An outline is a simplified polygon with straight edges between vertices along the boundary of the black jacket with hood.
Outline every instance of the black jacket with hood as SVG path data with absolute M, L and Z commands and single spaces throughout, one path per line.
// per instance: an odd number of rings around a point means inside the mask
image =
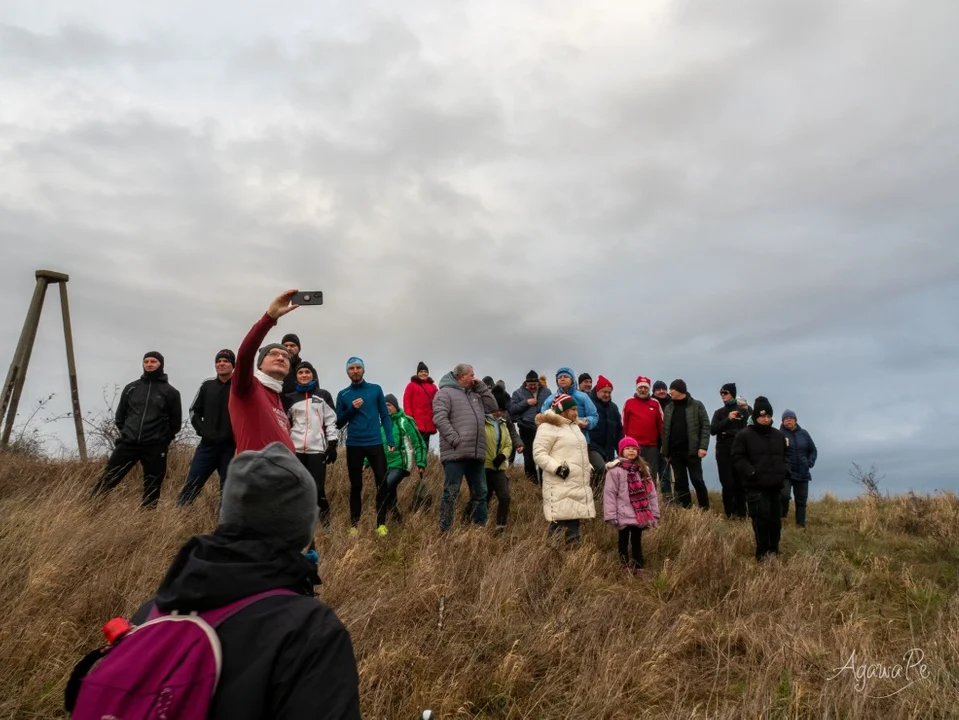
M 115 423 L 120 433 L 119 441 L 126 444 L 141 445 L 169 444 L 179 432 L 182 426 L 182 409 L 179 391 L 169 384 L 167 375 L 161 370 L 143 374 L 140 378 L 128 384 L 122 391 L 115 415 Z
M 267 590 L 288 589 L 298 593 L 300 597 L 286 595 L 262 599 L 227 619 L 217 629 L 223 652 L 222 672 L 209 717 L 213 720 L 265 720 L 272 717 L 290 720 L 351 720 L 360 718 L 358 673 L 350 635 L 331 609 L 313 597 L 313 585 L 320 583 L 315 567 L 300 553 L 281 542 L 219 528 L 214 535 L 192 537 L 179 551 L 153 599 L 144 604 L 131 619 L 135 625 L 144 622 L 155 602 L 160 611 L 203 612 Z

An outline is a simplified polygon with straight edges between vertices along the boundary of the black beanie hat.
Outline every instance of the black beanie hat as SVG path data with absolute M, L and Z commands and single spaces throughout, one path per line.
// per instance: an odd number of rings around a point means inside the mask
M 726 383 L 721 387 L 721 391 L 727 391 L 734 399 L 738 395 L 736 383 Z
M 668 388 L 665 382 L 661 380 L 656 380 L 653 386 L 653 391 L 663 390 L 667 390 Z
M 680 379 L 676 379 L 670 384 L 669 389 L 685 394 L 688 394 L 687 386 L 684 380 Z
M 489 388 L 491 389 L 496 384 L 491 376 L 487 376 L 482 379 L 482 380 L 485 385 Z
M 298 348 L 302 349 L 300 341 L 297 335 L 293 333 L 289 333 L 284 335 L 281 341 L 282 345 L 288 342 L 294 343 Z
M 318 375 L 314 367 L 311 363 L 306 361 L 303 361 L 296 365 L 296 369 L 297 373 L 301 369 L 305 368 L 310 370 L 312 374 L 313 380 L 318 380 Z
M 769 400 L 764 396 L 758 396 L 755 400 L 753 410 L 753 419 L 755 420 L 763 416 L 773 416 L 773 409 Z
M 539 378 L 538 373 L 534 370 L 530 370 L 527 374 L 525 378 L 526 382 L 539 382 Z
M 429 370 L 426 364 L 422 361 L 420 361 L 417 366 L 416 371 L 418 373 L 422 371 L 426 371 L 428 374 Z
M 215 359 L 215 363 L 221 359 L 225 359 L 233 366 L 235 366 L 236 362 L 235 355 L 232 350 L 228 349 L 222 349 L 216 354 Z
M 153 358 L 159 361 L 160 365 L 160 369 L 162 370 L 165 363 L 163 355 L 157 351 L 149 351 L 144 354 L 143 359 L 144 361 L 148 358 Z
M 588 380 L 592 381 L 592 377 L 587 373 L 582 373 L 578 376 L 577 383 L 577 384 L 581 384 L 583 381 Z
M 386 403 L 391 404 L 398 409 L 401 407 L 395 395 L 391 394 L 387 394 L 384 399 Z

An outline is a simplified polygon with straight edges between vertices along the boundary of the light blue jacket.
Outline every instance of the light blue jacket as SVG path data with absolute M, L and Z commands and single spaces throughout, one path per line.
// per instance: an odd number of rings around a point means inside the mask
M 598 412 L 594 404 L 587 394 L 571 386 L 569 393 L 564 393 L 569 395 L 576 401 L 579 418 L 587 420 L 587 427 L 583 431 L 588 443 L 589 441 L 589 435 L 588 430 L 595 428 L 599 420 Z M 541 408 L 541 412 L 545 413 L 550 410 L 556 394 L 563 392 L 559 390 L 549 396 Z

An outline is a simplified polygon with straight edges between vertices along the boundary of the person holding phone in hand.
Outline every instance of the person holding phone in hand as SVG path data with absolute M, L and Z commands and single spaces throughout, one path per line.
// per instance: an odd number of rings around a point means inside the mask
M 235 369 L 230 389 L 229 414 L 238 454 L 248 450 L 260 451 L 272 442 L 282 442 L 292 453 L 296 450 L 290 436 L 290 422 L 282 400 L 283 383 L 290 370 L 291 357 L 289 352 L 282 344 L 273 343 L 260 347 L 269 331 L 276 326 L 279 319 L 300 306 L 290 302 L 298 291 L 291 288 L 275 298 L 262 316 L 249 331 L 238 349 Z
M 724 404 L 713 415 L 710 427 L 711 435 L 716 437 L 716 458 L 725 514 L 727 518 L 736 517 L 744 520 L 747 515 L 744 486 L 732 462 L 732 448 L 736 435 L 747 426 L 748 414 L 737 402 L 737 387 L 735 383 L 725 383 L 719 393 Z

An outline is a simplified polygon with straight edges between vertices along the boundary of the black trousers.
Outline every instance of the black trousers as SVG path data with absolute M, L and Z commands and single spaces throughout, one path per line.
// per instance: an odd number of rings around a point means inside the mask
M 427 457 L 429 457 L 430 440 L 435 433 L 427 432 L 420 431 L 420 434 L 423 440 L 427 450 Z
M 167 453 L 169 445 L 165 443 L 159 444 L 141 445 L 118 443 L 111 454 L 98 482 L 91 493 L 96 496 L 105 494 L 117 486 L 128 473 L 137 463 L 141 464 L 143 472 L 143 487 L 142 506 L 148 508 L 156 508 L 159 499 L 162 485 L 167 469 Z
M 717 443 L 716 450 L 716 458 L 719 477 L 722 488 L 722 495 L 724 511 L 727 518 L 735 516 L 742 519 L 747 516 L 745 496 L 745 490 L 741 478 L 734 468 L 731 455 L 733 442 L 731 441 Z
M 618 541 L 618 551 L 620 562 L 624 565 L 629 565 L 629 545 L 631 540 L 633 558 L 632 567 L 637 568 L 644 568 L 644 562 L 641 543 L 641 537 L 643 529 L 636 526 L 628 526 L 619 530 Z
M 229 464 L 235 455 L 235 445 L 231 443 L 218 445 L 201 442 L 196 449 L 189 469 L 188 475 L 177 501 L 178 506 L 184 506 L 192 504 L 200 494 L 207 481 L 214 471 L 218 472 L 220 493 L 221 498 Z
M 699 457 L 691 457 L 684 453 L 676 453 L 669 458 L 674 474 L 675 484 L 674 493 L 677 500 L 685 509 L 692 506 L 689 484 L 691 482 L 696 492 L 698 505 L 702 509 L 709 509 L 709 503 L 708 492 L 703 478 L 702 461 Z
M 660 465 L 660 461 L 661 455 L 659 446 L 640 446 L 640 455 L 650 468 L 650 474 L 654 480 L 659 479 Z
M 805 527 L 806 523 L 806 512 L 808 499 L 809 481 L 797 481 L 793 482 L 787 477 L 781 494 L 782 518 L 788 517 L 790 498 L 790 490 L 795 496 L 795 520 L 798 527 Z
M 536 432 L 535 427 L 529 427 L 522 425 L 518 425 L 518 430 L 523 443 L 524 449 L 523 453 L 525 474 L 528 479 L 538 484 L 540 483 L 538 469 L 533 459 L 533 448 Z
M 346 446 L 347 466 L 350 485 L 350 504 L 351 526 L 356 527 L 359 522 L 362 510 L 362 492 L 364 461 L 368 460 L 373 474 L 376 487 L 376 505 L 377 511 L 386 504 L 387 490 L 385 481 L 387 465 L 385 451 L 382 445 L 374 446 Z
M 752 521 L 756 543 L 756 557 L 759 561 L 770 554 L 778 554 L 781 531 L 780 496 L 781 490 L 777 489 L 752 490 L 747 492 L 746 499 L 749 515 Z
M 486 469 L 487 493 L 487 502 L 489 503 L 495 494 L 497 500 L 496 527 L 505 527 L 508 521 L 511 499 L 509 485 L 509 479 L 506 473 L 501 470 L 496 470 Z
M 296 453 L 298 458 L 314 479 L 317 491 L 317 503 L 320 523 L 325 527 L 329 525 L 330 519 L 330 506 L 325 491 L 325 485 L 327 472 L 326 453 L 312 454 Z

